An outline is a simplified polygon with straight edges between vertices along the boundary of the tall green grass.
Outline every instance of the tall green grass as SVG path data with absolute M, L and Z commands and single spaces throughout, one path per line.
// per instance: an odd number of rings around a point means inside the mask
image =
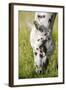
M 29 39 L 30 41 L 30 33 L 29 29 L 26 24 L 26 19 L 29 19 L 31 22 L 34 18 L 34 12 L 25 12 L 19 11 L 19 18 L 18 16 L 19 20 L 19 30 L 18 28 L 19 32 L 18 39 L 19 46 L 18 44 L 19 54 L 19 60 L 18 58 L 19 62 L 18 60 L 19 66 L 18 65 L 19 70 L 19 74 L 18 72 L 19 76 L 19 79 L 26 78 L 34 78 L 49 77 L 57 77 L 58 75 L 58 16 L 56 16 L 56 17 L 53 29 L 52 38 L 53 36 L 53 41 L 55 44 L 54 50 L 51 56 L 49 56 L 49 60 L 47 68 L 45 73 L 43 74 L 38 74 L 34 73 L 34 61 L 32 49 L 30 43 Z

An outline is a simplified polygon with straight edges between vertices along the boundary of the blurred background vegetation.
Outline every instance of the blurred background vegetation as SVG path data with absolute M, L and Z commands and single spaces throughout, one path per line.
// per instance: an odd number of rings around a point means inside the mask
M 55 44 L 54 50 L 51 56 L 49 56 L 49 60 L 47 68 L 45 73 L 43 74 L 38 74 L 34 73 L 34 61 L 32 49 L 30 43 L 30 33 L 29 29 L 26 24 L 26 21 L 28 18 L 31 23 L 34 19 L 34 16 L 35 12 L 29 12 L 19 11 L 19 16 L 18 14 L 19 18 L 18 16 L 19 23 L 18 21 L 19 27 L 18 31 L 19 29 L 18 37 L 18 44 L 19 54 L 18 52 L 19 56 L 19 60 L 18 58 L 19 62 L 18 60 L 19 65 L 18 63 L 19 67 L 18 65 L 19 71 L 18 76 L 19 74 L 19 79 L 28 78 L 41 78 L 45 77 L 43 78 L 48 77 L 57 77 L 58 75 L 58 16 L 56 16 L 55 22 L 53 28 L 53 33 L 52 34 L 53 40 Z

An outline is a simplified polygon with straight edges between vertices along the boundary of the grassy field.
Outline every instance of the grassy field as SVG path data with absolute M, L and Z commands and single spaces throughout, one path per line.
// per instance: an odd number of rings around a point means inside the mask
M 30 35 L 30 33 L 29 29 L 26 24 L 26 21 L 28 17 L 31 22 L 34 18 L 34 12 L 23 12 L 19 11 L 19 33 L 18 37 L 19 49 L 19 60 L 18 58 L 19 62 L 18 60 L 19 66 L 18 65 L 19 69 L 19 74 L 18 72 L 19 76 L 19 79 L 26 78 L 34 78 L 49 77 L 57 77 L 58 75 L 58 16 L 56 16 L 55 23 L 54 24 L 53 31 L 52 35 L 54 43 L 55 43 L 55 47 L 52 55 L 50 57 L 49 55 L 49 60 L 47 68 L 45 73 L 43 74 L 38 74 L 34 73 L 34 61 L 33 54 L 29 39 Z

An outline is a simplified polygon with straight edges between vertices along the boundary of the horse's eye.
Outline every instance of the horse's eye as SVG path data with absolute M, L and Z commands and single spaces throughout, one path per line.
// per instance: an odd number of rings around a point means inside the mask
M 45 15 L 43 15 L 43 18 L 45 18 Z
M 38 15 L 38 18 L 42 18 L 42 16 L 40 15 Z
M 42 16 L 38 15 L 38 19 L 39 18 Z

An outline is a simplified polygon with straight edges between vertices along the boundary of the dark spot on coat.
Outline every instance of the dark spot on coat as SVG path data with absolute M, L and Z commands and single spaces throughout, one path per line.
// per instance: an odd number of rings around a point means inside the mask
M 44 44 L 48 41 L 46 40 L 44 40 L 43 43 Z
M 39 29 L 42 33 L 44 29 L 44 26 L 42 24 L 39 28 Z
M 40 41 L 40 39 L 36 40 L 39 41 Z
M 41 50 L 42 46 L 42 45 L 40 45 L 39 47 Z
M 47 21 L 50 22 L 51 22 L 51 18 Z
M 49 40 L 50 40 L 49 36 L 48 39 Z
M 36 48 L 37 51 L 39 48 Z
M 46 33 L 43 35 L 46 36 L 48 34 Z
M 37 52 L 35 52 L 35 55 L 37 55 Z
M 46 46 L 43 46 L 43 50 L 46 54 L 47 51 Z
M 43 38 L 40 39 L 43 40 Z
M 39 54 L 42 59 L 43 57 L 43 55 L 41 54 Z
M 44 51 L 40 50 L 40 54 L 41 53 Z

